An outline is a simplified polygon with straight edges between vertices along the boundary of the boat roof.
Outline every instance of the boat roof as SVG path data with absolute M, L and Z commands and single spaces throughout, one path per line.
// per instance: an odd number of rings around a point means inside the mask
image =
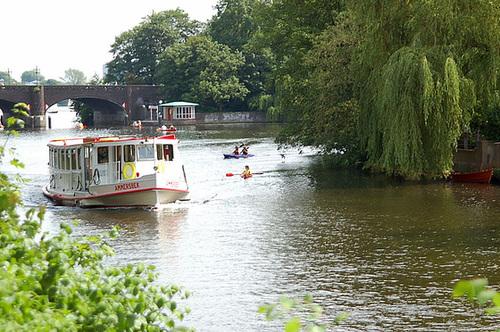
M 97 137 L 86 137 L 76 138 L 60 139 L 56 139 L 49 141 L 48 145 L 53 146 L 68 146 L 87 145 L 97 143 L 116 142 L 126 142 L 156 140 L 177 140 L 174 134 L 157 137 L 146 137 L 124 136 L 119 136 Z
M 200 104 L 195 103 L 180 101 L 176 101 L 174 102 L 170 102 L 161 104 L 158 106 L 170 106 L 174 107 L 185 106 L 197 106 Z

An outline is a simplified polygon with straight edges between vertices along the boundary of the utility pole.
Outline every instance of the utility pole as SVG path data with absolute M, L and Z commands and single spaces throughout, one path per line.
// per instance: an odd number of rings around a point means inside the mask
M 38 87 L 39 84 L 39 69 L 37 65 L 34 70 L 35 76 L 35 82 Z

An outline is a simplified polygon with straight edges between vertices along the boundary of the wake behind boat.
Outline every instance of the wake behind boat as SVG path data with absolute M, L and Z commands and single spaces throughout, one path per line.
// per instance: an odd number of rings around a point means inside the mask
M 43 189 L 44 194 L 57 204 L 62 205 L 86 207 L 152 207 L 185 199 L 189 192 L 183 164 L 178 147 L 178 140 L 173 134 L 168 136 L 139 138 L 128 136 L 74 138 L 53 140 L 49 142 L 49 182 Z

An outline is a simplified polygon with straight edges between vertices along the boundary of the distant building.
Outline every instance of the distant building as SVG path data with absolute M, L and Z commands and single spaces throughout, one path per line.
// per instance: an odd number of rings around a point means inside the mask
M 162 119 L 166 121 L 185 120 L 195 120 L 196 115 L 195 112 L 195 106 L 198 106 L 199 104 L 181 101 L 172 102 L 160 104 L 158 112 Z

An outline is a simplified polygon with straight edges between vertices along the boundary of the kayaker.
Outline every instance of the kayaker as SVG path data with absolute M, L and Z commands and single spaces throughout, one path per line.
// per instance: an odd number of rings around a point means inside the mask
M 235 146 L 235 149 L 232 154 L 235 155 L 240 155 L 239 148 L 238 146 Z
M 242 150 L 241 154 L 247 156 L 248 154 L 248 149 L 245 145 Z
M 244 176 L 251 176 L 253 175 L 251 171 L 250 170 L 248 165 L 246 165 L 245 168 L 245 170 L 239 175 Z

